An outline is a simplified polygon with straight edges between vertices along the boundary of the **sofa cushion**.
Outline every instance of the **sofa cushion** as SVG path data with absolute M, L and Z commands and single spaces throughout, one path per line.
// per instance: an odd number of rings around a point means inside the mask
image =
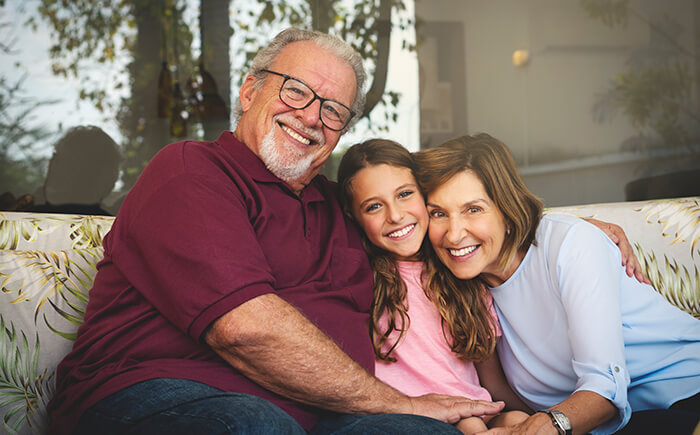
M 685 198 L 602 204 L 552 208 L 548 212 L 566 213 L 585 218 L 593 218 L 620 225 L 624 230 L 643 268 L 645 275 L 649 277 L 653 287 L 662 294 L 673 304 L 700 319 L 700 273 L 698 269 L 700 262 L 700 197 Z
M 15 213 L 3 213 L 0 222 L 0 333 L 0 414 L 3 418 L 1 433 L 45 433 L 47 428 L 46 406 L 55 389 L 55 372 L 57 364 L 71 349 L 78 328 L 82 323 L 89 292 L 96 273 L 96 265 L 103 257 L 102 239 L 111 226 L 113 218 Z

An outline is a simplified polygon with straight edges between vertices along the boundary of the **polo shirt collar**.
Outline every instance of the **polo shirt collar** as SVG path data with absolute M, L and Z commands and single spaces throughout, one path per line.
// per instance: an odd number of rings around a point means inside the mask
M 231 131 L 224 131 L 216 141 L 223 149 L 227 151 L 231 158 L 235 159 L 241 167 L 245 168 L 248 173 L 255 181 L 263 183 L 274 183 L 280 185 L 292 195 L 296 196 L 288 184 L 269 171 L 265 165 L 258 156 L 243 143 L 234 136 Z M 317 175 L 306 188 L 301 193 L 301 197 L 305 201 L 322 201 L 325 199 L 316 185 L 319 179 Z

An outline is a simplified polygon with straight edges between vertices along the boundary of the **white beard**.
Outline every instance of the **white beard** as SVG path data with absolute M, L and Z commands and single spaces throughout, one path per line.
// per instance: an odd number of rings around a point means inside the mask
M 259 149 L 260 157 L 266 166 L 268 170 L 282 180 L 288 183 L 301 179 L 308 171 L 312 163 L 315 153 L 313 152 L 305 153 L 286 143 L 277 144 L 274 137 L 275 127 L 273 126 L 263 139 Z

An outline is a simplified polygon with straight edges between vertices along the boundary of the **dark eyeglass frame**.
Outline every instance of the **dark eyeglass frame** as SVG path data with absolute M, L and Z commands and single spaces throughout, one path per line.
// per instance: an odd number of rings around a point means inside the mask
M 280 87 L 279 97 L 282 102 L 289 107 L 296 110 L 302 110 L 310 106 L 314 101 L 319 100 L 321 103 L 319 107 L 319 118 L 324 126 L 334 131 L 341 131 L 346 128 L 355 115 L 355 112 L 345 105 L 335 100 L 320 97 L 309 85 L 298 79 L 289 75 L 265 69 L 260 71 L 285 78 Z M 301 107 L 296 107 L 291 105 L 283 99 L 282 94 L 285 85 L 288 80 L 293 80 L 299 82 L 311 91 L 313 98 L 307 103 Z M 327 101 L 337 104 L 348 110 L 350 115 L 347 119 L 344 125 L 340 128 L 334 128 L 327 125 L 324 119 L 322 108 Z

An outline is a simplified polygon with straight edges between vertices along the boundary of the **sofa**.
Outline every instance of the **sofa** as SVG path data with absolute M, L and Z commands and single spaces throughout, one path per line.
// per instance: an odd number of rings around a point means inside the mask
M 2 419 L 1 433 L 46 433 L 47 427 L 46 406 L 54 391 L 56 366 L 70 350 L 83 317 L 94 277 L 103 254 L 102 241 L 115 219 L 111 217 L 7 212 L 0 212 L 0 341 L 0 415 Z M 688 198 L 600 204 L 550 208 L 546 213 L 559 212 L 613 222 L 623 227 L 653 285 L 671 303 L 700 319 L 700 196 Z

